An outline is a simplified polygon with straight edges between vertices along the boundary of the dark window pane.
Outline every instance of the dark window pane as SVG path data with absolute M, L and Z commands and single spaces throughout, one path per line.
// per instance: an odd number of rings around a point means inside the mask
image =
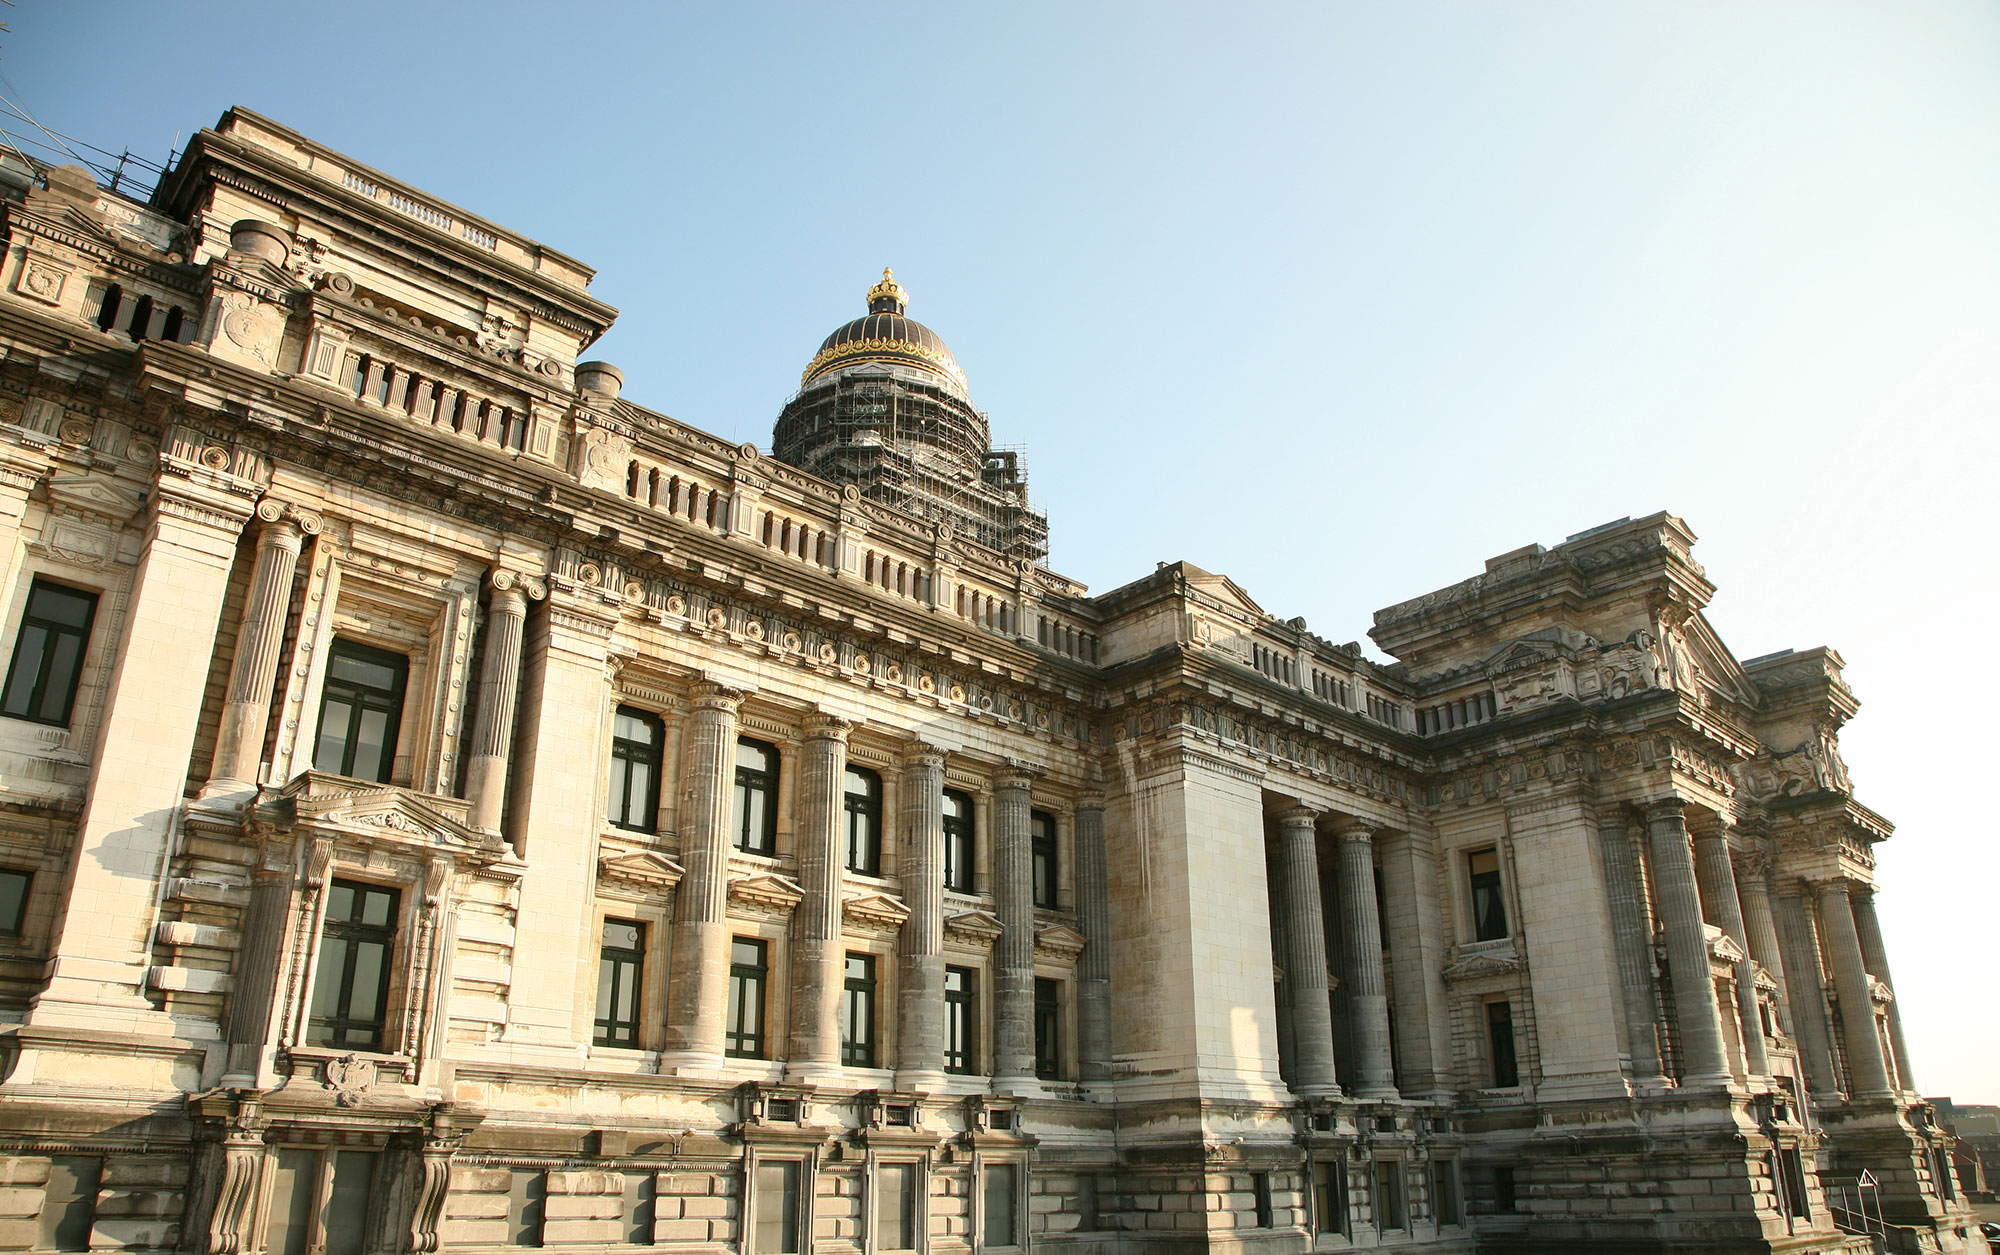
M 984 1170 L 984 1199 L 985 1223 L 984 1244 L 988 1246 L 1013 1246 L 1018 1244 L 1017 1229 L 1017 1166 L 1013 1164 L 988 1164 Z
M 94 1156 L 52 1156 L 40 1219 L 41 1245 L 57 1251 L 87 1251 L 90 1247 L 102 1166 L 102 1160 Z
M 758 1163 L 755 1179 L 755 1250 L 762 1255 L 794 1255 L 799 1251 L 799 1201 L 801 1164 L 796 1160 Z
M 547 1179 L 545 1172 L 532 1169 L 514 1168 L 512 1172 L 508 1198 L 508 1215 L 510 1244 L 518 1246 L 537 1247 L 543 1246 L 543 1237 Z
M 0 713 L 58 726 L 68 724 L 81 675 L 81 666 L 97 599 L 95 595 L 35 580 L 30 587 L 4 689 L 0 694 Z
M 29 892 L 32 881 L 31 872 L 0 868 L 0 936 L 22 936 Z
M 314 1237 L 313 1198 L 317 1183 L 319 1155 L 316 1151 L 293 1148 L 279 1150 L 273 1170 L 273 1180 L 266 1227 L 265 1244 L 267 1255 L 304 1255 Z
M 35 696 L 36 681 L 42 673 L 48 635 L 47 629 L 31 624 L 23 627 L 17 642 L 13 664 L 13 675 L 26 677 L 26 682 L 15 685 L 10 678 L 3 709 L 7 715 L 27 716 Z
M 336 638 L 331 650 L 323 693 L 314 769 L 386 783 L 393 763 L 409 660 L 403 656 Z
M 1510 1003 L 1503 1001 L 1487 1003 L 1487 1016 L 1490 1055 L 1493 1075 L 1492 1084 L 1496 1087 L 1510 1087 L 1519 1084 Z
M 1468 857 L 1469 875 L 1476 940 L 1496 940 L 1508 936 L 1507 916 L 1503 898 L 1498 856 L 1494 849 L 1472 852 Z
M 876 1250 L 907 1250 L 915 1247 L 914 1214 L 916 1164 L 880 1164 L 876 1171 Z
M 334 1153 L 333 1166 L 328 1205 L 325 1212 L 325 1255 L 362 1255 L 365 1248 L 366 1226 L 376 1156 L 373 1152 L 341 1150 Z

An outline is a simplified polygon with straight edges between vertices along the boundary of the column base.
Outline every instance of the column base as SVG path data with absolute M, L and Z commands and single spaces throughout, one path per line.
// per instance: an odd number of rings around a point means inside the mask
M 826 1061 L 807 1060 L 787 1062 L 784 1073 L 787 1083 L 810 1087 L 837 1087 L 842 1084 L 844 1077 L 843 1069 L 839 1064 Z
M 1399 1091 L 1393 1086 L 1375 1086 L 1363 1085 L 1356 1088 L 1352 1096 L 1358 1101 L 1384 1101 L 1393 1102 L 1402 1100 Z
M 255 783 L 227 778 L 213 778 L 207 782 L 197 794 L 194 805 L 198 809 L 228 813 L 236 813 L 248 808 L 258 796 L 260 789 Z
M 685 1077 L 712 1077 L 720 1075 L 724 1068 L 724 1058 L 720 1055 L 697 1051 L 668 1051 L 659 1055 L 658 1074 Z
M 1302 1099 L 1336 1099 L 1344 1096 L 1344 1092 L 1338 1084 L 1333 1082 L 1295 1084 L 1290 1088 L 1295 1098 Z
M 1028 1098 L 1043 1096 L 1046 1091 L 1043 1083 L 1038 1077 L 1016 1075 L 993 1078 L 992 1091 L 999 1096 Z
M 895 1075 L 896 1090 L 901 1093 L 928 1094 L 945 1091 L 947 1083 L 946 1074 L 940 1069 L 908 1069 L 897 1071 Z

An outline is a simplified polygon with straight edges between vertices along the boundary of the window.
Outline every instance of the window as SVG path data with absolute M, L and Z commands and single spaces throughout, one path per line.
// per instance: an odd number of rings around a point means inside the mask
M 1085 1232 L 1099 1231 L 1102 1227 L 1098 1193 L 1098 1178 L 1090 1175 L 1081 1175 L 1076 1180 L 1075 1213 L 1078 1217 L 1078 1230 Z
M 1456 1159 L 1433 1160 L 1430 1169 L 1434 1219 L 1439 1226 L 1457 1226 L 1463 1224 Z
M 1035 906 L 1054 909 L 1057 905 L 1057 843 L 1056 824 L 1053 816 L 1037 811 L 1031 813 L 1031 849 L 1033 902 Z
M 877 1165 L 875 1172 L 875 1205 L 874 1218 L 876 1251 L 915 1249 L 916 1219 L 915 1212 L 917 1165 L 912 1163 L 884 1163 Z
M 878 773 L 849 765 L 845 773 L 846 865 L 849 870 L 870 875 L 879 874 L 882 830 L 882 782 Z
M 275 1160 L 265 1234 L 266 1255 L 362 1255 L 366 1245 L 366 1224 L 376 1159 L 375 1152 L 281 1147 Z
M 984 1231 L 983 1246 L 1018 1246 L 1018 1166 L 1012 1163 L 988 1163 L 983 1170 Z
M 547 1172 L 535 1169 L 513 1168 L 511 1172 L 507 1202 L 508 1240 L 510 1245 L 525 1247 L 542 1247 L 544 1239 L 547 1187 Z
M 19 937 L 23 935 L 26 912 L 33 874 L 21 870 L 0 868 L 0 937 Z
M 623 1182 L 623 1213 L 625 1225 L 625 1240 L 626 1244 L 651 1245 L 655 1243 L 655 1221 L 657 1209 L 657 1173 L 651 1171 L 625 1172 Z
M 1316 1231 L 1320 1234 L 1346 1234 L 1348 1230 L 1348 1189 L 1345 1163 L 1340 1160 L 1315 1160 L 1312 1166 Z
M 801 1162 L 796 1160 L 760 1161 L 755 1170 L 755 1207 L 754 1250 L 757 1255 L 795 1255 L 799 1251 Z
M 875 959 L 872 955 L 850 953 L 846 957 L 842 1029 L 842 1062 L 846 1067 L 876 1067 L 876 994 Z
M 97 602 L 96 595 L 37 580 L 32 582 L 4 689 L 0 694 L 0 714 L 43 724 L 68 726 L 81 674 L 83 660 Z
M 399 896 L 396 890 L 336 879 L 330 886 L 307 1037 L 308 1045 L 376 1051 L 382 1049 L 391 971 L 391 954 Z
M 726 1053 L 733 1057 L 764 1058 L 764 1009 L 767 969 L 767 943 L 757 939 L 735 938 L 732 942 L 731 954 L 729 1015 Z
M 40 1246 L 58 1251 L 89 1251 L 103 1160 L 95 1157 L 58 1155 L 52 1157 L 40 1217 Z
M 1517 1210 L 1518 1194 L 1516 1176 L 1513 1166 L 1496 1166 L 1493 1171 L 1495 1210 L 1504 1213 L 1510 1213 Z
M 735 784 L 736 830 L 734 843 L 737 848 L 750 853 L 769 854 L 775 852 L 777 773 L 778 756 L 775 748 L 761 742 L 745 739 L 738 741 Z
M 1378 1230 L 1401 1230 L 1409 1227 L 1403 1180 L 1403 1163 L 1398 1160 L 1385 1160 L 1374 1163 L 1374 1212 Z
M 1513 1087 L 1519 1085 L 1514 1033 L 1511 1018 L 1511 1004 L 1506 1001 L 1494 1001 L 1486 1004 L 1486 1013 L 1493 1086 L 1497 1088 Z
M 378 782 L 387 782 L 394 759 L 408 668 L 408 658 L 336 638 L 332 646 L 323 694 L 314 764 L 316 770 Z
M 656 826 L 664 735 L 662 723 L 655 715 L 622 706 L 616 711 L 606 812 L 609 822 L 621 829 L 651 833 Z
M 1790 1148 L 1776 1151 L 1779 1185 L 1783 1195 L 1782 1204 L 1788 1217 L 1811 1220 L 1811 1213 L 1800 1149 Z
M 1250 1173 L 1251 1178 L 1256 1227 L 1268 1229 L 1274 1227 L 1270 1174 L 1264 1170 Z
M 1502 895 L 1500 871 L 1497 850 L 1490 848 L 1468 854 L 1468 861 L 1475 939 L 1481 941 L 1502 939 L 1508 936 L 1506 910 Z
M 978 1063 L 976 1047 L 976 975 L 972 970 L 959 967 L 946 967 L 944 980 L 945 1014 L 945 1071 L 955 1074 L 973 1074 Z
M 943 794 L 944 861 L 944 883 L 946 888 L 964 892 L 973 891 L 974 814 L 972 799 L 962 792 L 946 789 Z
M 639 987 L 643 964 L 644 925 L 638 922 L 606 918 L 603 923 L 601 942 L 594 1045 L 635 1048 L 638 1044 Z
M 1036 978 L 1034 984 L 1034 1039 L 1036 1076 L 1048 1079 L 1056 1078 L 1060 1072 L 1061 1040 L 1061 983 L 1053 979 Z

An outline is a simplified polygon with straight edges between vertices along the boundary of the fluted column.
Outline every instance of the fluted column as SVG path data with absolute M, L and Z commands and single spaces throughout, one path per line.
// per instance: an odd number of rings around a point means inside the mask
M 905 755 L 901 783 L 899 871 L 904 903 L 909 913 L 899 935 L 899 1018 L 896 1086 L 905 1091 L 932 1092 L 943 1085 L 943 789 L 944 751 L 921 744 Z
M 1839 1006 L 1852 1099 L 1887 1099 L 1892 1091 L 1875 1017 L 1866 968 L 1849 895 L 1849 881 L 1839 877 L 1815 884 L 1825 945 Z
M 499 832 L 505 803 L 521 670 L 521 658 L 527 600 L 516 576 L 498 571 L 492 578 L 493 589 L 487 609 L 483 660 L 476 724 L 466 765 L 466 796 L 470 804 L 468 824 L 484 831 Z
M 1824 981 L 1825 967 L 1817 933 L 1803 891 L 1803 882 L 1795 877 L 1780 877 L 1777 884 L 1777 907 L 1789 984 L 1790 1003 L 1809 1092 L 1822 1103 L 1836 1102 L 1841 1089 L 1831 1050 L 1831 1025 Z
M 677 888 L 668 1004 L 669 1012 L 663 1068 L 713 1068 L 721 1064 L 728 977 L 727 869 L 740 692 L 712 682 L 696 683 L 681 750 L 679 829 L 684 875 Z
M 1629 822 L 1621 810 L 1600 823 L 1598 833 L 1622 997 L 1623 1017 L 1627 1031 L 1633 1084 L 1644 1093 L 1664 1087 L 1665 1079 L 1660 1052 L 1656 989 Z
M 1372 828 L 1352 824 L 1338 834 L 1345 941 L 1353 969 L 1347 973 L 1357 1058 L 1355 1094 L 1362 1098 L 1392 1098 L 1396 1096 L 1379 912 L 1374 875 Z
M 256 508 L 261 521 L 250 588 L 239 620 L 234 657 L 214 754 L 211 778 L 201 791 L 202 800 L 254 793 L 279 664 L 279 656 L 304 529 L 297 517 L 285 517 L 280 504 L 266 500 Z M 318 521 L 307 516 L 312 533 L 319 530 Z
M 1678 798 L 1668 798 L 1649 804 L 1647 811 L 1659 909 L 1666 936 L 1669 972 L 1672 978 L 1675 1014 L 1681 1048 L 1683 1086 L 1726 1086 L 1730 1080 L 1720 1023 L 1720 1011 L 1711 973 L 1695 866 L 1684 817 L 1685 802 Z
M 844 986 L 845 956 L 842 934 L 841 873 L 844 862 L 842 843 L 848 722 L 820 713 L 808 719 L 805 742 L 795 774 L 798 878 L 805 895 L 793 912 L 791 980 L 792 1019 L 787 1073 L 797 1079 L 836 1078 L 840 1067 L 840 1000 Z
M 1108 875 L 1103 796 L 1087 793 L 1077 804 L 1074 825 L 1077 907 L 1086 945 L 1078 961 L 1078 1017 L 1079 1077 L 1085 1082 L 1111 1080 L 1112 1072 Z
M 1736 870 L 1737 884 L 1752 958 L 1763 967 L 1776 986 L 1776 1018 L 1781 1029 L 1787 1033 L 1794 1033 L 1787 973 L 1779 940 L 1769 889 L 1769 859 L 1761 853 L 1751 852 L 1738 860 Z
M 1014 769 L 997 780 L 994 805 L 995 899 L 1003 931 L 995 946 L 994 967 L 995 999 L 995 1074 L 999 1082 L 1032 1082 L 1035 1075 L 1034 1020 L 1034 917 L 1031 836 L 1031 773 Z
M 1910 1058 L 1898 1007 L 1875 906 L 1875 895 L 1872 887 L 1862 887 L 1852 897 L 1854 916 L 1867 972 L 1889 987 L 1892 997 L 1886 1012 L 1899 1088 L 1905 1091 L 1916 1091 L 1910 1064 Z
M 1738 1017 L 1746 1070 L 1750 1076 L 1769 1076 L 1770 1065 L 1757 1004 L 1754 970 L 1725 827 L 1718 827 L 1693 838 L 1700 893 L 1707 915 L 1734 944 L 1742 956 L 1734 965 Z
M 1316 827 L 1319 811 L 1300 805 L 1280 813 L 1278 821 L 1276 902 L 1288 1004 L 1295 1052 L 1291 1065 L 1291 1083 L 1296 1094 L 1340 1094 L 1336 1074 L 1323 905 L 1319 874 Z

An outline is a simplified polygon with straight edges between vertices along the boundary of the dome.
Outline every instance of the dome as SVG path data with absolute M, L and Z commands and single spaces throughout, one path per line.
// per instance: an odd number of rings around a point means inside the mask
M 942 338 L 922 324 L 905 316 L 907 293 L 893 279 L 892 270 L 884 269 L 883 280 L 868 292 L 868 313 L 836 329 L 824 341 L 802 374 L 801 387 L 821 376 L 851 365 L 874 362 L 914 367 L 939 375 L 961 393 L 966 389 L 965 377 Z

